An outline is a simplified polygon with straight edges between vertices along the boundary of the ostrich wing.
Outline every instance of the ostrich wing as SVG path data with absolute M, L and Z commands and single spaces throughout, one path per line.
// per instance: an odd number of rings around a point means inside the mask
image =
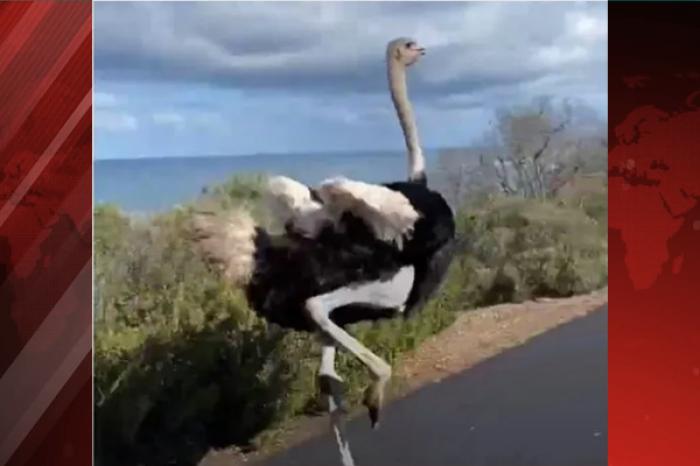
M 269 179 L 266 195 L 267 205 L 279 221 L 295 232 L 309 238 L 316 238 L 321 229 L 326 225 L 337 224 L 344 213 L 348 212 L 365 222 L 379 240 L 395 243 L 401 248 L 404 238 L 412 233 L 414 225 L 420 215 L 403 194 L 383 186 L 341 178 L 336 178 L 324 181 L 316 191 L 319 202 L 313 198 L 311 189 L 305 185 L 287 177 L 276 176 Z
M 277 220 L 297 233 L 309 238 L 315 238 L 322 227 L 329 219 L 321 203 L 313 199 L 309 187 L 292 179 L 281 176 L 276 176 L 269 179 L 265 199 L 268 207 L 275 216 Z
M 322 183 L 317 192 L 323 204 L 323 208 L 329 217 L 338 220 L 344 212 L 348 212 L 363 220 L 372 230 L 375 236 L 382 241 L 394 242 L 401 248 L 404 237 L 410 236 L 420 215 L 405 196 L 399 192 L 390 189 L 384 186 L 372 184 L 340 178 L 335 178 Z

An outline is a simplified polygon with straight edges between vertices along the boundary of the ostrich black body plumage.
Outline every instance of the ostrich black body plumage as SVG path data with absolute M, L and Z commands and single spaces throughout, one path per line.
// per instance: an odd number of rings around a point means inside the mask
M 390 183 L 383 185 L 405 196 L 420 215 L 409 238 L 404 241 L 402 247 L 377 239 L 363 220 L 346 211 L 341 219 L 340 227 L 326 226 L 315 239 L 289 234 L 274 237 L 262 230 L 257 230 L 255 264 L 253 274 L 247 288 L 248 297 L 254 309 L 264 318 L 281 326 L 298 330 L 314 331 L 318 328 L 309 319 L 304 305 L 308 299 L 352 284 L 384 280 L 406 266 L 414 266 L 415 276 L 410 294 L 400 314 L 408 317 L 436 291 L 449 266 L 454 245 L 455 225 L 451 209 L 441 195 L 428 189 L 424 180 Z M 330 315 L 331 320 L 341 326 L 361 321 L 395 317 L 400 309 L 360 304 L 351 304 L 334 309 Z

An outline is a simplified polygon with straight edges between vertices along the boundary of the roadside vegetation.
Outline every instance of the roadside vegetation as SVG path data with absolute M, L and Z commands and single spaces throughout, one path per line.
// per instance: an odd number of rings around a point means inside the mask
M 235 177 L 223 185 L 211 188 L 197 201 L 148 218 L 134 218 L 110 205 L 97 206 L 94 218 L 95 258 L 95 411 L 96 463 L 103 466 L 126 465 L 196 464 L 209 448 L 235 445 L 244 449 L 264 447 L 284 423 L 296 416 L 320 412 L 316 374 L 320 349 L 311 335 L 278 329 L 259 318 L 247 305 L 243 291 L 228 284 L 206 266 L 189 245 L 187 225 L 194 208 L 223 209 L 244 203 L 264 224 L 267 220 L 259 204 L 264 177 Z M 530 180 L 544 180 L 546 168 L 531 168 L 533 175 L 513 176 L 507 189 L 498 189 L 507 171 L 497 172 L 494 184 L 466 192 L 453 189 L 460 247 L 444 286 L 426 308 L 409 320 L 385 321 L 375 325 L 359 324 L 349 329 L 365 344 L 392 363 L 427 338 L 451 324 L 459 312 L 490 304 L 521 301 L 539 296 L 564 297 L 597 289 L 607 284 L 607 191 L 604 177 L 596 180 L 592 189 L 561 191 L 561 185 L 549 191 L 539 184 L 535 189 L 515 185 Z M 349 404 L 357 404 L 367 381 L 365 369 L 341 352 L 338 370 L 347 385 Z M 572 171 L 570 180 L 596 178 L 579 171 Z

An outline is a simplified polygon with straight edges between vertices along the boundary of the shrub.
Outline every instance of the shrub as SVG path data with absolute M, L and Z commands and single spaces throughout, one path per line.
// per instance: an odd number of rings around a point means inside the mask
M 536 296 L 569 296 L 601 287 L 607 282 L 607 241 L 604 229 L 596 219 L 588 215 L 585 210 L 562 202 L 509 197 L 505 198 L 493 198 L 477 206 L 468 206 L 458 219 L 459 234 L 468 246 L 463 255 L 473 257 L 476 274 L 479 278 L 475 304 L 482 305 L 513 301 L 519 301 Z M 592 208 L 593 215 L 599 213 Z

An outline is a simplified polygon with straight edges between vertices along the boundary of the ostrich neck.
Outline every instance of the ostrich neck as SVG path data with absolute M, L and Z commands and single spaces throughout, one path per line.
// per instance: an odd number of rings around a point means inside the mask
M 408 98 L 406 78 L 406 67 L 401 65 L 397 61 L 389 59 L 388 70 L 389 84 L 392 100 L 394 104 L 404 136 L 408 153 L 409 173 L 410 179 L 417 179 L 424 177 L 425 163 L 420 143 L 415 119 L 412 107 Z

